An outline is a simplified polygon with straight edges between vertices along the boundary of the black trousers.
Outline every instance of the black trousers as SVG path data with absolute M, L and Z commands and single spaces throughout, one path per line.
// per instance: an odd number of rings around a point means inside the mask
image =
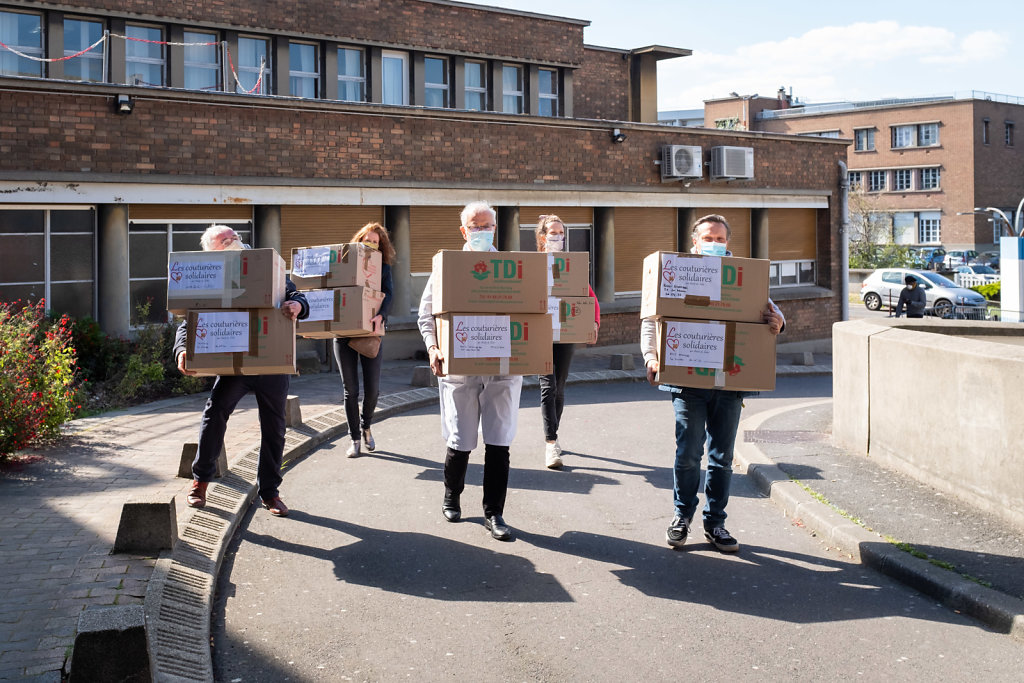
M 285 410 L 290 381 L 289 375 L 266 375 L 262 376 L 217 376 L 203 412 L 197 453 L 192 466 L 193 478 L 202 482 L 212 481 L 216 473 L 216 461 L 222 449 L 228 419 L 243 396 L 252 391 L 256 396 L 261 432 L 261 443 L 258 461 L 257 483 L 259 496 L 264 499 L 271 499 L 277 496 L 282 479 L 281 470 L 285 440 Z
M 335 338 L 334 343 L 334 352 L 341 376 L 343 384 L 345 410 L 351 438 L 357 441 L 361 439 L 361 431 L 370 428 L 379 396 L 380 377 L 383 355 L 383 339 L 381 343 L 381 348 L 375 358 L 366 358 L 347 345 L 348 338 Z M 362 369 L 362 380 L 364 392 L 363 408 L 361 418 L 359 411 L 359 369 L 360 365 Z
M 553 348 L 553 374 L 540 376 L 541 408 L 546 442 L 557 441 L 559 427 L 564 405 L 564 391 L 576 345 L 572 344 L 554 343 Z
M 509 447 L 485 444 L 485 454 L 483 482 L 483 510 L 486 517 L 503 514 L 506 497 L 510 465 Z M 447 493 L 457 496 L 463 492 L 470 451 L 459 451 L 448 447 L 446 454 L 444 468 L 444 484 Z

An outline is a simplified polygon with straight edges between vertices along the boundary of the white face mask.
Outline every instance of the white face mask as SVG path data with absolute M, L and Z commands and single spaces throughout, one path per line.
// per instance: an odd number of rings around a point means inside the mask
M 560 252 L 564 250 L 564 234 L 548 234 L 545 238 L 544 248 L 546 252 Z
M 705 255 L 722 257 L 727 255 L 727 244 L 720 242 L 709 242 L 703 241 L 698 243 L 701 254 Z
M 224 250 L 244 250 L 248 247 L 239 240 L 235 240 L 227 246 L 222 249 Z
M 474 251 L 489 251 L 493 245 L 494 231 L 479 231 L 471 233 L 468 240 L 469 248 Z

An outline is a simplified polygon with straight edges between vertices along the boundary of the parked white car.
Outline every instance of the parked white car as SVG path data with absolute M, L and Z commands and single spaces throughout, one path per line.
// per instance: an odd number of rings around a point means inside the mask
M 991 267 L 984 265 L 961 265 L 954 268 L 954 280 L 957 285 L 963 287 L 968 288 L 999 281 L 1001 275 Z

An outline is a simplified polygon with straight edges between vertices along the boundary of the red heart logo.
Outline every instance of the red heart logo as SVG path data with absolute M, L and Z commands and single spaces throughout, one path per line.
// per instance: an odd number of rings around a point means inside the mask
M 207 332 L 204 326 L 197 326 L 196 331 L 196 336 L 201 339 L 205 339 Z
M 456 338 L 459 342 L 464 344 L 468 338 L 468 333 L 460 331 L 455 334 Z

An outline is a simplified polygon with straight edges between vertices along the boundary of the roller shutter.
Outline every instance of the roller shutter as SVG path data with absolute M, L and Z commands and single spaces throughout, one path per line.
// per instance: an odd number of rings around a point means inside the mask
M 816 210 L 807 208 L 796 208 L 792 209 L 772 209 L 768 210 L 769 234 L 769 257 L 772 261 L 809 260 L 816 259 Z
M 179 205 L 147 204 L 134 204 L 129 207 L 129 220 L 158 220 L 170 222 L 176 221 L 197 222 L 224 220 L 253 220 L 253 207 L 249 205 L 201 205 L 183 204 Z
M 361 227 L 370 222 L 384 223 L 384 208 L 380 206 L 281 206 L 281 254 L 285 259 L 287 267 L 291 267 L 291 250 L 295 248 L 347 242 Z
M 709 214 L 718 214 L 724 217 L 728 222 L 731 232 L 729 243 L 729 248 L 733 255 L 738 257 L 749 258 L 751 253 L 751 225 L 750 210 L 745 208 L 710 208 L 696 208 L 696 219 Z M 688 251 L 693 244 L 688 236 L 684 248 Z
M 615 288 L 617 292 L 639 292 L 641 288 L 643 258 L 650 253 L 659 250 L 676 251 L 677 209 L 670 207 L 616 207 L 614 215 L 615 237 Z
M 459 229 L 461 221 L 460 216 L 463 206 L 415 206 L 410 208 L 410 268 L 412 273 L 429 273 L 431 269 L 431 259 L 439 249 L 462 249 L 465 242 Z

